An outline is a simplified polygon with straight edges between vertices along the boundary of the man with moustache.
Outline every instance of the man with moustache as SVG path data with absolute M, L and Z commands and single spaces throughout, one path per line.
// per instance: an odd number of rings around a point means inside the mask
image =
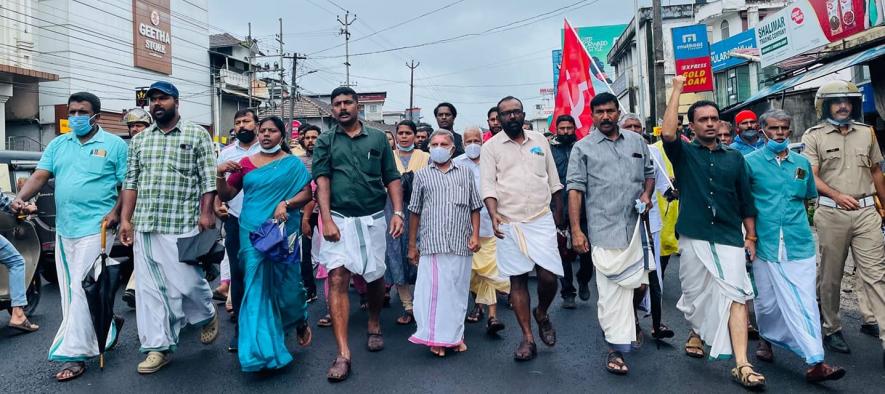
M 805 148 L 803 154 L 810 162 L 819 196 L 813 222 L 819 234 L 820 260 L 818 268 L 817 290 L 820 301 L 825 348 L 842 353 L 849 353 L 850 349 L 841 332 L 840 305 L 841 284 L 845 262 L 850 248 L 857 270 L 859 286 L 876 321 L 885 323 L 885 248 L 881 231 L 882 221 L 875 208 L 874 196 L 878 196 L 879 201 L 885 201 L 885 179 L 879 165 L 883 160 L 873 127 L 855 121 L 861 117 L 862 94 L 854 83 L 843 81 L 832 81 L 820 87 L 816 95 L 815 104 L 820 122 L 806 131 L 802 138 Z M 885 347 L 885 332 L 880 325 L 878 335 Z M 876 327 L 868 324 L 866 331 Z M 885 365 L 885 351 L 883 351 L 883 365 Z
M 390 221 L 389 232 L 394 239 L 403 233 L 402 189 L 394 155 L 383 132 L 366 126 L 358 119 L 358 95 L 350 87 L 338 87 L 331 94 L 332 113 L 337 122 L 330 131 L 319 136 L 314 149 L 312 175 L 317 184 L 317 192 L 324 240 L 317 257 L 327 270 L 330 285 L 329 304 L 334 334 L 338 347 L 338 355 L 328 371 L 327 378 L 331 383 L 346 380 L 351 371 L 351 353 L 348 343 L 348 322 L 350 313 L 348 291 L 352 273 L 360 274 L 368 284 L 368 350 L 374 352 L 382 350 L 384 346 L 380 320 L 380 314 L 385 292 L 384 280 L 387 224 L 383 213 L 388 196 L 393 206 L 393 215 Z
M 570 222 L 568 210 L 564 208 L 562 212 L 563 217 L 558 221 L 563 227 L 558 229 L 557 239 L 559 252 L 563 263 L 564 276 L 560 280 L 562 287 L 560 294 L 563 300 L 561 306 L 565 309 L 575 309 L 577 306 L 575 300 L 577 294 L 584 302 L 590 299 L 589 282 L 593 274 L 593 268 L 591 254 L 587 253 L 576 254 L 573 248 L 569 248 L 567 240 L 569 236 L 568 227 Z M 575 133 L 576 129 L 576 120 L 570 115 L 559 115 L 556 120 L 556 127 L 557 135 L 551 147 L 558 174 L 561 180 L 566 180 L 570 157 L 577 140 Z M 586 217 L 582 209 L 580 220 L 580 228 L 586 228 Z M 567 207 L 568 202 L 566 193 L 561 193 L 562 206 Z M 573 263 L 577 256 L 579 263 L 579 270 L 574 275 Z M 577 277 L 578 288 L 576 290 L 574 282 L 575 277 Z
M 590 104 L 594 127 L 585 139 L 576 143 L 569 162 L 567 182 L 572 241 L 577 253 L 592 252 L 599 295 L 598 302 L 598 318 L 609 348 L 606 369 L 613 374 L 624 375 L 629 371 L 622 353 L 631 351 L 631 344 L 637 340 L 637 324 L 634 309 L 634 293 L 637 288 L 643 294 L 648 282 L 648 272 L 655 269 L 654 260 L 644 252 L 644 245 L 651 243 L 647 217 L 655 182 L 655 168 L 645 141 L 639 134 L 621 130 L 618 125 L 620 110 L 618 100 L 613 94 L 605 92 L 595 96 Z M 587 214 L 587 235 L 581 230 L 580 217 L 582 201 Z
M 455 140 L 455 145 L 454 158 L 464 153 L 463 140 L 462 136 L 454 131 L 454 122 L 457 116 L 457 111 L 453 104 L 446 102 L 444 102 L 437 105 L 437 106 L 434 110 L 434 114 L 439 128 L 452 132 Z
M 677 114 L 685 76 L 679 75 L 673 79 L 673 91 L 665 113 L 662 129 L 663 146 L 674 168 L 681 204 L 676 228 L 681 252 L 679 274 L 683 293 L 677 304 L 692 328 L 684 350 L 689 357 L 701 358 L 705 356 L 705 343 L 711 346 L 709 357 L 713 359 L 735 358 L 736 366 L 731 372 L 734 379 L 748 389 L 762 389 L 766 378 L 754 370 L 747 357 L 748 310 L 746 303 L 753 298 L 754 292 L 746 268 L 747 255 L 752 261 L 756 253 L 755 207 L 743 155 L 719 143 L 716 134 L 719 122 L 719 108 L 714 102 L 701 100 L 689 107 L 687 114 L 695 139 L 689 143 L 680 139 L 677 134 Z
M 218 336 L 218 316 L 212 301 L 212 291 L 200 267 L 180 263 L 178 240 L 194 236 L 215 226 L 213 207 L 216 183 L 216 167 L 211 137 L 207 131 L 195 123 L 181 119 L 179 112 L 179 91 L 170 82 L 160 81 L 152 84 L 147 93 L 152 114 L 156 123 L 135 137 L 131 143 L 126 178 L 123 186 L 120 237 L 124 245 L 134 245 L 135 271 L 139 281 L 136 289 L 137 321 L 141 351 L 148 355 L 136 368 L 141 375 L 155 373 L 168 363 L 179 342 L 179 332 L 187 324 L 201 326 L 200 341 L 205 345 L 211 344 Z
M 312 251 L 312 228 L 316 225 L 319 212 L 315 204 L 315 200 L 311 200 L 303 209 L 302 213 L 302 223 L 306 222 L 310 230 L 307 235 L 302 237 L 301 246 L 301 273 L 307 295 L 307 299 L 309 303 L 314 301 L 317 297 L 317 287 L 313 272 Z M 321 133 L 321 129 L 315 125 L 305 123 L 299 129 L 300 134 L 296 142 L 302 148 L 304 153 L 300 158 L 308 171 L 309 173 L 312 168 L 313 154 L 316 142 Z
M 227 253 L 230 276 L 227 287 L 223 281 L 216 291 L 225 295 L 230 291 L 231 304 L 234 318 L 238 316 L 244 293 L 245 285 L 244 281 L 245 273 L 239 259 L 240 242 L 239 231 L 239 219 L 243 202 L 243 194 L 242 189 L 233 199 L 227 202 L 227 208 L 223 205 L 220 199 L 216 197 L 215 203 L 216 215 L 224 220 L 223 224 L 226 236 L 224 242 Z M 222 149 L 216 161 L 216 165 L 231 161 L 239 163 L 241 159 L 257 153 L 260 149 L 260 145 L 257 141 L 256 135 L 258 124 L 258 117 L 255 109 L 241 109 L 235 113 L 234 118 L 235 142 Z M 238 346 L 238 326 L 234 324 L 234 333 L 227 349 L 232 352 L 236 351 Z
M 504 132 L 496 135 L 483 145 L 481 162 L 482 196 L 491 217 L 494 234 L 499 238 L 496 248 L 498 267 L 502 275 L 510 277 L 511 285 L 510 299 L 523 335 L 513 357 L 518 361 L 532 360 L 537 354 L 531 324 L 532 315 L 537 322 L 542 342 L 551 348 L 556 342 L 556 333 L 547 312 L 557 292 L 557 276 L 563 276 L 562 263 L 557 249 L 556 230 L 562 210 L 560 193 L 562 188 L 549 144 L 540 133 L 522 130 L 525 115 L 521 101 L 511 95 L 498 102 L 498 112 Z M 537 308 L 530 310 L 531 303 L 528 288 L 528 273 L 533 270 L 537 271 L 539 300 Z M 554 212 L 550 211 L 550 200 L 554 201 Z
M 764 147 L 765 141 L 762 134 L 759 129 L 757 117 L 755 113 L 749 110 L 742 110 L 735 117 L 735 123 L 737 127 L 738 134 L 734 137 L 733 141 L 729 146 L 734 149 L 739 151 L 743 155 L 749 154 Z
M 424 123 L 418 123 L 415 135 L 415 144 L 417 148 L 425 152 L 425 153 L 429 153 L 428 141 L 429 135 L 434 131 L 431 125 Z
M 482 135 L 483 142 L 487 141 L 502 130 L 501 123 L 498 118 L 498 110 L 496 105 L 488 110 L 487 115 L 487 122 L 489 130 Z

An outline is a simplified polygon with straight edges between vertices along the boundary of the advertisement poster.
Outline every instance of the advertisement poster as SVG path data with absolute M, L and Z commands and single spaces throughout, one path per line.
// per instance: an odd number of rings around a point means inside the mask
M 684 93 L 692 93 L 713 90 L 713 78 L 709 44 L 707 40 L 706 24 L 695 25 L 673 28 L 672 31 L 676 73 L 680 75 L 684 75 L 687 79 L 684 86 Z
M 612 71 L 606 62 L 607 57 L 615 42 L 625 30 L 627 26 L 626 24 L 619 24 L 617 25 L 589 26 L 583 27 L 573 27 L 579 38 L 586 49 L 592 60 L 597 66 L 598 70 L 591 67 L 591 71 L 594 77 L 593 84 L 597 92 L 609 91 L 604 81 L 611 84 L 613 79 L 609 73 Z M 554 75 L 553 85 L 556 86 L 558 79 L 558 65 L 562 60 L 557 58 L 557 54 L 555 50 L 553 56 L 555 70 Z M 561 50 L 559 55 L 561 58 Z
M 755 29 L 751 29 L 732 36 L 730 38 L 714 43 L 710 44 L 710 54 L 712 62 L 712 71 L 715 73 L 744 64 L 749 62 L 749 60 L 731 56 L 730 52 L 740 49 L 752 49 L 757 48 L 756 41 L 756 34 Z
M 783 9 L 767 17 L 759 23 L 756 30 L 758 46 L 762 57 L 762 67 L 773 65 L 798 55 L 815 50 L 827 44 L 848 38 L 865 30 L 883 23 L 883 0 L 799 0 L 789 4 Z

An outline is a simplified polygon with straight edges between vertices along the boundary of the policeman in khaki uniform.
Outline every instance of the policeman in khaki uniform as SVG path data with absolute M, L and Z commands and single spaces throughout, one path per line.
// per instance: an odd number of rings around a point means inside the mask
M 879 200 L 885 201 L 885 179 L 879 165 L 883 159 L 872 127 L 853 121 L 860 118 L 862 94 L 852 82 L 834 81 L 821 86 L 816 95 L 815 105 L 821 122 L 805 132 L 802 138 L 805 148 L 804 154 L 811 162 L 819 197 L 814 219 L 819 238 L 821 260 L 818 268 L 817 287 L 821 310 L 825 346 L 831 350 L 848 354 L 850 350 L 841 333 L 842 328 L 839 315 L 841 279 L 849 248 L 853 254 L 861 289 L 868 298 L 869 307 L 877 321 L 885 321 L 885 243 L 881 230 L 882 220 L 875 207 L 874 196 L 878 195 Z M 878 331 L 879 338 L 885 339 L 885 333 Z

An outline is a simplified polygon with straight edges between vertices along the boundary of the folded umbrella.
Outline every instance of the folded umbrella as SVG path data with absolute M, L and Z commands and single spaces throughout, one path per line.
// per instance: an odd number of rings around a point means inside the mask
M 82 286 L 84 290 L 99 348 L 99 365 L 102 370 L 104 366 L 104 354 L 110 329 L 114 319 L 113 311 L 114 297 L 119 281 L 119 265 L 107 265 L 108 256 L 107 241 L 107 222 L 102 222 L 100 238 L 101 251 L 90 272 L 82 282 Z

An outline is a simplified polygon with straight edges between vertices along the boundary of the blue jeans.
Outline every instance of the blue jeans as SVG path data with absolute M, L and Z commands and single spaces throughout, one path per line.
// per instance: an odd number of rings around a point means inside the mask
M 9 272 L 9 288 L 11 299 L 11 307 L 23 307 L 27 305 L 25 274 L 25 262 L 22 256 L 6 238 L 0 235 L 0 264 L 6 265 Z

